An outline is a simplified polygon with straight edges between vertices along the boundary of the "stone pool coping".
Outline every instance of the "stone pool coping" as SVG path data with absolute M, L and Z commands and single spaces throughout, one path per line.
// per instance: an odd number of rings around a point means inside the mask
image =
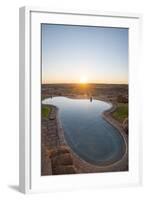
M 124 130 L 122 126 L 122 124 L 112 117 L 112 113 L 117 109 L 117 104 L 112 102 L 106 102 L 109 103 L 112 105 L 110 109 L 107 110 L 102 113 L 103 118 L 114 127 L 117 129 L 122 136 L 125 142 L 125 152 L 123 156 L 124 158 L 124 156 L 127 157 L 128 160 L 128 136 Z

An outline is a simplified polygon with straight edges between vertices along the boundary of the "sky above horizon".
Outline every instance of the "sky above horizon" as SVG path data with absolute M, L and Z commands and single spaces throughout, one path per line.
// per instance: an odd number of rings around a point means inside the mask
M 84 26 L 62 25 L 48 24 L 42 24 L 41 28 L 42 34 L 42 83 L 99 83 L 128 84 L 128 29 L 124 28 L 114 28 L 102 27 Z

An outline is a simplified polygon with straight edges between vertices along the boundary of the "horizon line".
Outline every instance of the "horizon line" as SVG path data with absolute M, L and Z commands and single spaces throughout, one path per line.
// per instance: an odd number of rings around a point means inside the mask
M 128 85 L 128 83 L 40 83 L 42 84 L 46 85 L 44 84 L 48 85 L 46 84 L 76 84 L 83 85 L 96 84 L 102 84 L 111 85 L 109 84 L 118 85 Z

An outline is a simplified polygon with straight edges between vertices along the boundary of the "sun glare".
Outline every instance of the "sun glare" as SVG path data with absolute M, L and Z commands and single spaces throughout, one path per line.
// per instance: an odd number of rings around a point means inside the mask
M 80 79 L 80 83 L 85 84 L 89 81 L 88 80 L 86 76 L 82 76 Z

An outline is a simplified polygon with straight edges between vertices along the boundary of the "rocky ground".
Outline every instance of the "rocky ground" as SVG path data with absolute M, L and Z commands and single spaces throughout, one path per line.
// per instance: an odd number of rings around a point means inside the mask
M 122 102 L 128 102 L 128 85 L 124 84 L 81 84 L 42 84 L 41 88 L 41 92 L 42 98 L 46 98 L 52 96 L 63 96 L 75 98 L 78 96 L 80 97 L 81 96 L 86 98 L 91 96 L 96 97 L 99 99 L 103 99 L 106 101 L 112 101 L 117 102 L 115 101 Z

